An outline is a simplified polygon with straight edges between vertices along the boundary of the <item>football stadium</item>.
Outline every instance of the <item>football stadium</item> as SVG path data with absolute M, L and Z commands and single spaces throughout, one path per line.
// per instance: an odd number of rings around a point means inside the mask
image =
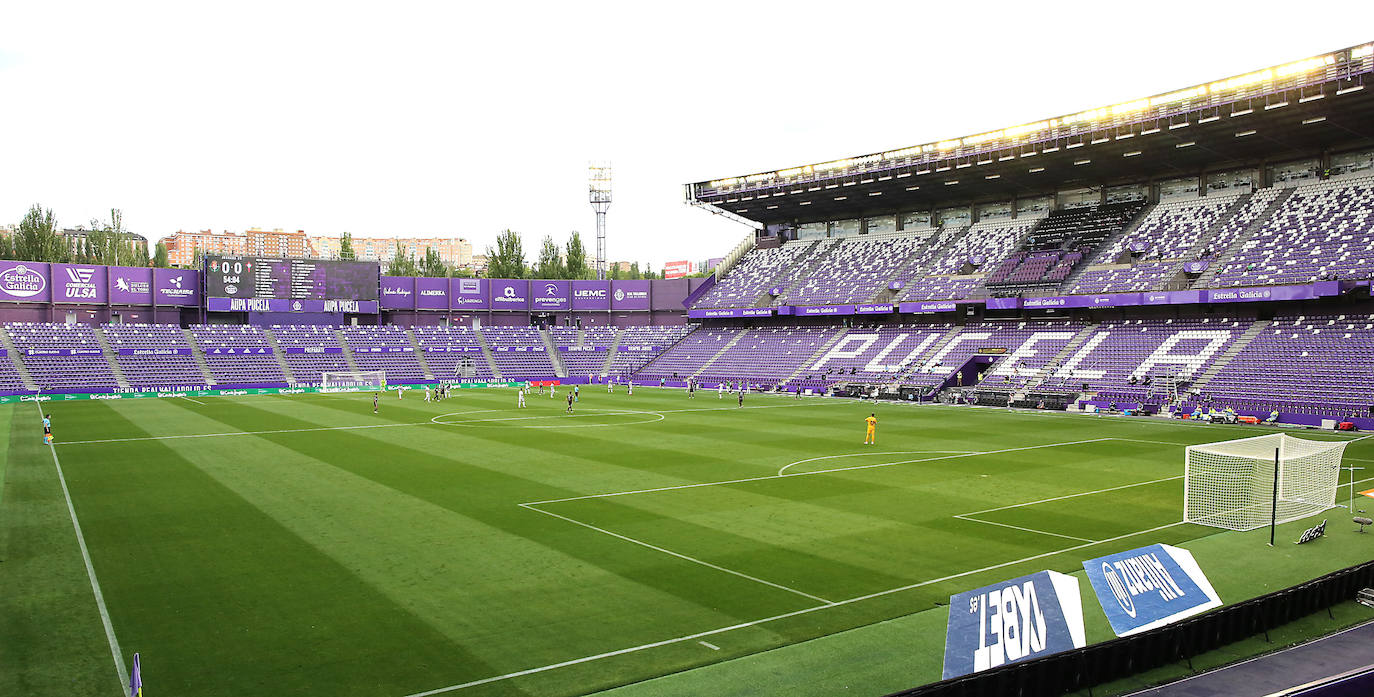
M 636 280 L 594 279 L 394 276 L 378 262 L 284 255 L 208 254 L 190 269 L 0 260 L 0 686 L 24 695 L 285 695 L 430 697 L 436 695 L 1117 695 L 1254 666 L 1299 676 L 1305 695 L 1373 694 L 1374 534 L 1364 534 L 1374 491 L 1374 188 L 1374 44 L 1366 43 L 1125 102 L 888 151 L 686 184 L 687 204 L 742 224 L 743 236 L 704 277 Z M 1231 672 L 1212 693 L 1261 694 Z M 1334 663 L 1291 658 L 1315 646 Z

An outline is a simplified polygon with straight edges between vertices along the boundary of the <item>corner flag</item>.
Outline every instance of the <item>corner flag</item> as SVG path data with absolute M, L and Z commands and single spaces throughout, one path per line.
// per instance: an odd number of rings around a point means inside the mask
M 138 653 L 134 653 L 132 668 L 130 675 L 130 697 L 142 697 L 142 687 L 140 657 Z

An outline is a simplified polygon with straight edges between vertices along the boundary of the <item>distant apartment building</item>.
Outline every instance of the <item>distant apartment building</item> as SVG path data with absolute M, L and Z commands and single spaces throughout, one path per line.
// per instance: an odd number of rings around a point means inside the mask
M 247 254 L 247 239 L 245 235 L 226 231 L 217 233 L 209 229 L 196 232 L 178 231 L 162 239 L 168 250 L 168 261 L 175 266 L 189 267 L 194 263 L 197 250 L 205 254 L 232 255 L 240 255 Z
M 194 262 L 197 249 L 204 254 L 233 255 L 249 255 L 271 257 L 303 257 L 307 255 L 307 237 L 303 231 L 286 232 L 280 229 L 266 230 L 251 228 L 243 233 L 225 231 L 217 233 L 210 230 L 191 232 L 179 231 L 163 239 L 168 249 L 169 263 L 180 266 L 191 266 Z
M 451 266 L 471 268 L 474 261 L 472 244 L 464 238 L 405 238 L 383 237 L 354 237 L 351 242 L 356 259 L 386 261 L 394 257 L 398 242 L 403 254 L 419 260 L 424 258 L 429 249 L 434 249 L 443 262 Z M 308 239 L 309 253 L 313 256 L 327 259 L 339 257 L 340 236 L 312 236 Z

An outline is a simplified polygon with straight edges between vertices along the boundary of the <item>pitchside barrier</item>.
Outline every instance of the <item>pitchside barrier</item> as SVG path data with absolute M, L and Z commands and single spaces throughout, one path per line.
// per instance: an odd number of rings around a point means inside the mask
M 439 387 L 441 383 L 407 383 L 403 384 L 390 384 L 383 388 L 372 386 L 334 387 L 303 387 L 224 389 L 204 389 L 173 391 L 131 391 L 112 393 L 65 393 L 30 395 L 12 395 L 0 396 L 0 405 L 37 401 L 108 400 L 218 396 L 319 394 L 389 391 L 399 388 L 409 390 Z M 512 388 L 524 385 L 524 381 L 489 381 L 483 382 L 450 383 L 450 387 L 462 389 L 487 388 Z
M 1170 663 L 1186 660 L 1191 665 L 1191 658 L 1231 643 L 1263 633 L 1267 639 L 1269 630 L 1356 597 L 1359 589 L 1374 586 L 1374 560 L 1320 577 L 1309 582 L 1215 610 L 1177 623 L 1124 637 L 947 680 L 896 693 L 889 697 L 984 697 L 988 695 L 1030 697 L 1060 695 L 1117 680 Z

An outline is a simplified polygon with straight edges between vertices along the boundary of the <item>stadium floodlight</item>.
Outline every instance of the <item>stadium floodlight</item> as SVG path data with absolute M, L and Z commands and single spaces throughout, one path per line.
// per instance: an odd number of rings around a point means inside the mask
M 386 382 L 385 371 L 351 371 L 321 372 L 321 392 L 381 391 L 386 389 Z
M 589 202 L 595 211 L 596 219 L 596 271 L 598 280 L 605 280 L 607 276 L 607 267 L 605 233 L 605 222 L 606 214 L 612 200 L 612 169 L 609 163 L 594 163 L 589 165 Z
M 1334 507 L 1343 453 L 1348 442 L 1315 441 L 1296 438 L 1285 434 L 1271 434 L 1235 440 L 1188 446 L 1185 455 L 1184 521 L 1232 530 L 1245 531 L 1300 519 Z

